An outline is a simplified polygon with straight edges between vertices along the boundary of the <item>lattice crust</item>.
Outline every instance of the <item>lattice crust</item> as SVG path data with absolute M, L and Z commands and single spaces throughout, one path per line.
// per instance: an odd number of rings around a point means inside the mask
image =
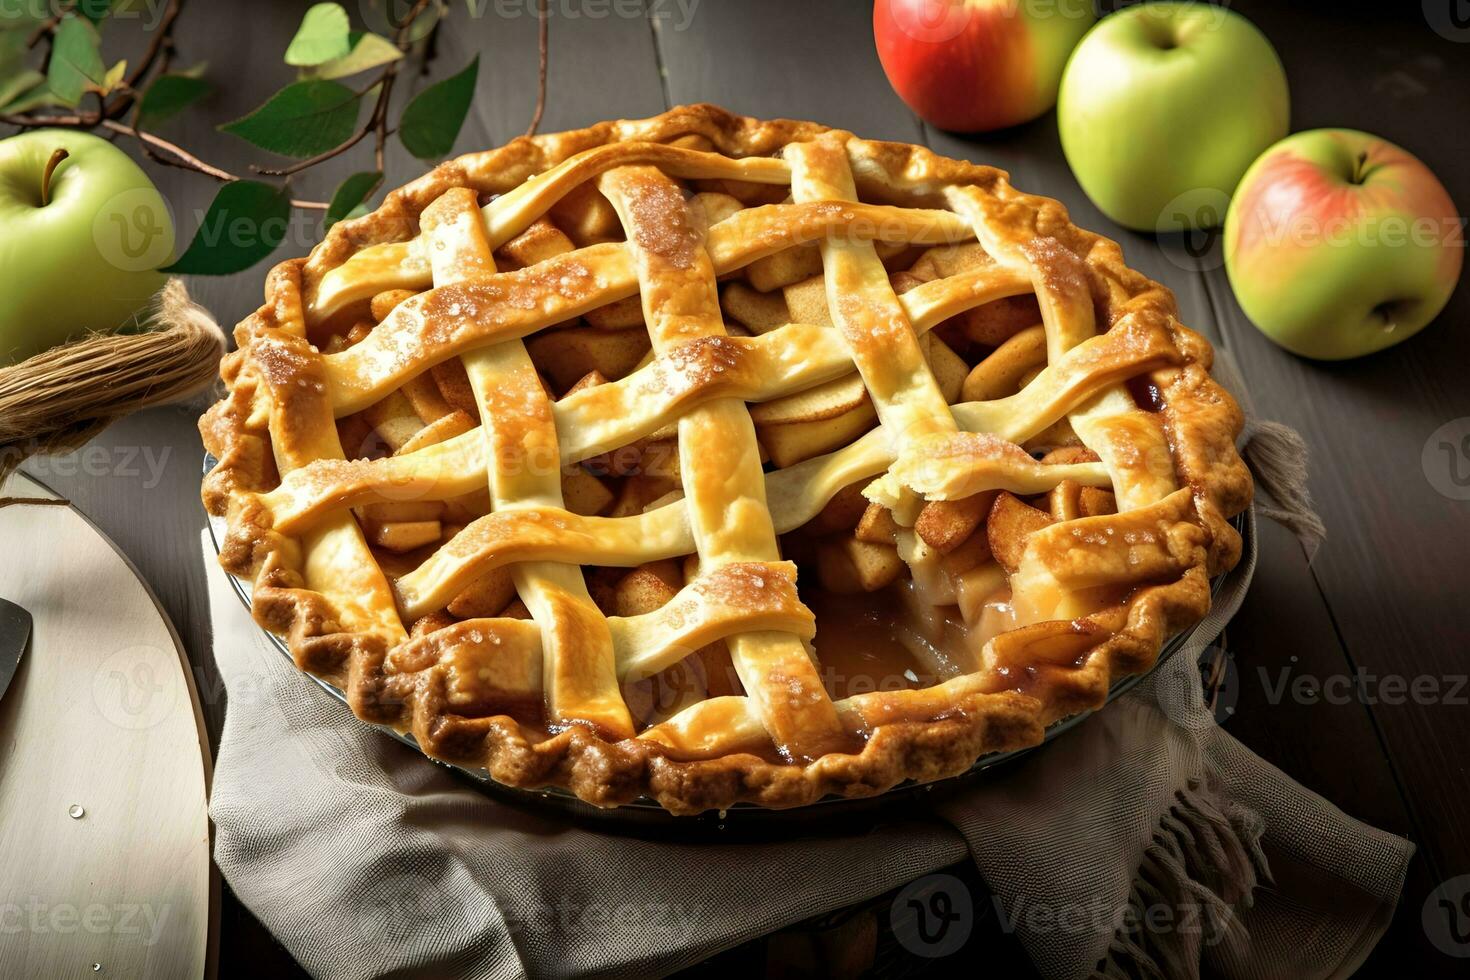
M 1234 449 L 1241 413 L 1209 376 L 1210 346 L 1179 323 L 1169 291 L 1124 266 L 1117 244 L 1074 227 L 1058 202 L 1015 192 L 1001 171 L 806 123 L 744 119 L 707 105 L 526 140 L 451 161 L 394 193 L 375 214 L 337 224 L 309 258 L 280 264 L 221 370 L 229 392 L 200 422 L 206 445 L 221 461 L 204 482 L 207 509 L 229 519 L 222 565 L 253 580 L 255 618 L 286 638 L 300 667 L 344 686 L 359 717 L 411 731 L 431 756 L 483 767 L 514 786 L 563 785 L 601 806 L 648 794 L 678 813 L 749 801 L 781 807 L 959 773 L 983 753 L 1038 743 L 1047 723 L 1102 703 L 1113 679 L 1150 668 L 1163 642 L 1208 611 L 1208 579 L 1235 564 L 1241 543 L 1226 520 L 1248 506 L 1252 484 Z M 841 617 L 813 613 L 842 591 L 868 597 L 846 607 L 903 637 L 915 670 L 901 689 L 859 691 L 828 676 Z

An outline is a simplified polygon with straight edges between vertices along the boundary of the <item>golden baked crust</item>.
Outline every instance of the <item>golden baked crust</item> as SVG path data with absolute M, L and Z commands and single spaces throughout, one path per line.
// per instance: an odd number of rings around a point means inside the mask
M 1001 171 L 798 121 L 739 118 L 713 106 L 683 106 L 648 120 L 610 122 L 458 157 L 390 195 L 376 213 L 337 224 L 309 257 L 279 264 L 267 279 L 265 305 L 239 325 L 222 373 L 228 392 L 200 421 L 205 445 L 219 460 L 202 488 L 207 510 L 228 519 L 222 566 L 253 581 L 255 619 L 286 639 L 299 667 L 344 688 L 358 717 L 409 731 L 432 757 L 479 767 L 512 787 L 562 786 L 604 807 L 647 795 L 677 813 L 747 802 L 781 808 L 957 774 L 985 753 L 1036 744 L 1050 722 L 1102 704 L 1113 680 L 1150 669 L 1164 641 L 1208 612 L 1210 579 L 1237 561 L 1241 542 L 1228 520 L 1249 505 L 1252 482 L 1233 445 L 1243 423 L 1237 405 L 1209 376 L 1210 345 L 1179 323 L 1170 291 L 1125 266 L 1116 243 L 1074 227 L 1059 202 L 1014 191 Z M 844 487 L 862 486 L 843 531 L 817 544 L 824 581 L 874 587 L 873 573 L 841 556 L 872 548 L 877 568 L 907 566 L 909 593 L 933 608 L 966 602 L 956 582 L 1005 580 L 990 611 L 1009 625 L 927 685 L 831 697 L 811 649 L 815 621 L 782 554 L 832 518 Z M 658 437 L 678 450 L 674 475 L 630 477 L 674 492 L 609 515 L 573 512 L 563 495 L 580 462 Z M 763 264 L 816 242 L 820 324 L 796 322 L 793 292 L 775 329 L 733 327 L 719 307 L 749 281 L 775 297 Z M 777 440 L 771 406 L 856 377 L 861 405 L 807 412 L 841 448 L 807 457 Z M 1041 324 L 1027 332 L 988 315 L 965 329 L 982 358 L 964 381 L 979 401 L 941 393 L 935 352 L 967 310 L 1009 310 L 1034 293 Z M 628 706 L 633 688 L 711 650 L 739 676 L 723 686 L 712 669 L 680 710 L 635 719 Z M 638 341 L 650 351 L 572 385 L 547 381 L 548 369 L 577 373 L 581 351 Z M 619 585 L 631 608 L 590 592 L 581 566 L 636 568 L 645 587 Z M 520 598 L 496 615 L 474 610 L 498 573 Z M 341 436 L 353 428 L 389 445 L 347 458 Z M 402 429 L 386 407 L 395 398 L 416 411 Z

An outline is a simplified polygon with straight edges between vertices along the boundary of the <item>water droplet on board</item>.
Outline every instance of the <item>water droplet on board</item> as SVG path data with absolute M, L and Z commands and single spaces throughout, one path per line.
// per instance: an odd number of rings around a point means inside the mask
M 83 806 L 79 804 L 72 804 L 68 809 L 68 815 L 73 819 L 80 819 L 84 817 L 86 812 Z

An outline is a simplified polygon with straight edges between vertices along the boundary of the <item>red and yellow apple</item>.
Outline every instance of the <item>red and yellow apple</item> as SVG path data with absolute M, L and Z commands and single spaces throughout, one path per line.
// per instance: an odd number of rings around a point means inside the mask
M 1226 217 L 1224 246 L 1227 274 L 1243 311 L 1264 334 L 1286 349 L 1314 359 L 1335 360 L 1362 356 L 1403 341 L 1432 321 L 1447 303 L 1461 273 L 1465 243 L 1461 220 L 1444 186 L 1420 160 L 1387 140 L 1350 129 L 1321 129 L 1295 134 L 1270 147 L 1245 173 Z
M 110 331 L 126 323 L 166 281 L 158 269 L 170 261 L 175 240 L 167 205 L 139 166 L 114 144 L 88 133 L 54 129 L 33 130 L 0 140 L 0 264 L 8 283 L 0 295 L 0 365 L 10 364 L 92 331 Z
M 1267 38 L 1245 18 L 1217 5 L 1175 2 L 1132 5 L 1103 19 L 1079 44 L 1065 68 L 1058 99 L 1058 125 L 1064 155 L 1083 190 L 1104 214 L 1125 227 L 1143 231 L 1178 230 L 1181 218 L 1186 227 L 1217 227 L 1226 203 L 1244 172 L 1262 151 L 1288 133 L 1288 89 L 1283 67 Z M 1180 201 L 1218 200 L 1219 207 L 1197 207 L 1178 215 Z
M 874 6 L 874 34 L 880 61 L 893 89 L 918 116 L 941 129 L 965 132 L 991 130 L 1023 123 L 1040 115 L 1055 105 L 1062 69 L 1074 46 L 1095 21 L 1092 0 L 877 0 Z

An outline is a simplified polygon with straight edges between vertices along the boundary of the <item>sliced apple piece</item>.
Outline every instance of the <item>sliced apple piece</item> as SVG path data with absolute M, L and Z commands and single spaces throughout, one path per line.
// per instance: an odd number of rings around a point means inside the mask
M 721 307 L 726 317 L 743 325 L 755 334 L 763 334 L 793 321 L 781 292 L 761 293 L 743 282 L 733 281 L 726 284 L 721 291 Z
M 580 247 L 606 242 L 624 240 L 624 235 L 620 219 L 612 205 L 597 187 L 595 181 L 585 181 L 575 187 L 550 209 L 549 216 L 554 225 Z
M 1027 537 L 1032 533 L 1053 523 L 1052 517 L 1045 512 L 1027 504 L 1011 493 L 1003 491 L 997 495 L 986 521 L 986 531 L 991 551 L 1007 573 L 1014 573 L 1025 550 Z
M 573 513 L 585 516 L 594 516 L 602 513 L 615 500 L 615 495 L 605 482 L 579 466 L 573 466 L 564 470 L 562 478 L 562 490 L 565 508 Z
M 452 599 L 446 608 L 451 614 L 462 619 L 498 616 L 516 596 L 511 566 L 500 566 L 489 571 Z
M 365 535 L 369 543 L 393 552 L 406 552 L 440 540 L 442 535 L 442 527 L 438 520 L 374 523 L 370 522 L 365 530 Z
M 683 583 L 683 578 L 678 561 L 666 560 L 642 565 L 625 575 L 616 586 L 614 605 L 616 615 L 626 617 L 640 615 L 656 610 L 675 597 Z
M 898 527 L 890 509 L 878 503 L 869 502 L 854 530 L 854 535 L 858 540 L 875 544 L 895 544 Z
M 844 536 L 837 539 L 819 542 L 817 549 L 819 579 L 826 590 L 837 593 L 872 592 L 896 581 L 904 569 L 904 564 L 893 545 L 873 544 Z
M 603 330 L 620 330 L 635 327 L 646 329 L 641 303 L 641 298 L 635 294 L 586 312 L 583 318 L 590 326 Z
M 822 269 L 821 256 L 817 243 L 808 243 L 788 248 L 756 260 L 745 267 L 746 277 L 751 286 L 762 292 L 769 292 L 800 281 L 820 273 Z
M 1017 333 L 1005 341 L 971 370 L 962 385 L 961 396 L 965 401 L 986 401 L 1005 397 L 1019 390 L 1021 379 L 1027 372 L 1046 363 L 1046 340 L 1044 328 L 1038 324 Z
M 996 496 L 994 491 L 984 491 L 964 498 L 953 500 L 932 500 L 925 503 L 914 524 L 914 530 L 928 545 L 942 554 L 948 553 L 972 535 L 984 519 Z
M 520 234 L 502 245 L 495 253 L 498 265 L 512 269 L 528 267 L 555 256 L 575 250 L 576 246 L 570 238 L 549 219 L 542 217 L 533 223 Z
M 539 334 L 527 340 L 527 347 L 535 363 L 550 376 L 556 387 L 564 390 L 593 370 L 611 379 L 622 378 L 650 351 L 650 341 L 647 331 L 641 327 L 619 330 L 604 330 L 584 327 L 557 330 Z
M 827 299 L 825 279 L 820 275 L 815 275 L 784 287 L 782 292 L 792 322 L 796 322 L 821 326 L 833 326 Z
M 831 499 L 805 527 L 809 532 L 815 534 L 827 534 L 842 531 L 851 531 L 857 524 L 867 508 L 869 503 L 861 491 L 868 481 L 861 481 L 842 488 Z

